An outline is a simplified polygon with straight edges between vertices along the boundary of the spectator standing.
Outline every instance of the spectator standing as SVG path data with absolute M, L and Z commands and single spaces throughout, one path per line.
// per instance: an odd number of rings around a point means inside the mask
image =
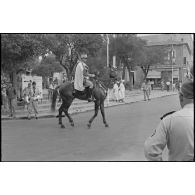
M 149 99 L 149 95 L 148 86 L 146 80 L 144 80 L 143 84 L 142 82 L 141 90 L 143 90 L 144 96 L 144 101 L 146 101 L 146 99 L 151 100 Z
M 1 98 L 2 106 L 2 110 L 5 112 L 9 111 L 8 110 L 8 100 L 6 92 L 6 87 L 4 87 L 6 86 L 2 87 L 1 96 L 2 94 Z
M 114 100 L 117 101 L 119 100 L 119 91 L 118 82 L 116 79 L 114 83 L 113 90 Z
M 176 88 L 179 92 L 179 82 L 177 80 L 175 84 L 175 90 Z
M 120 101 L 124 102 L 125 96 L 125 91 L 124 80 L 121 80 L 119 86 L 119 101 Z
M 37 114 L 38 116 L 38 101 L 40 97 L 40 93 L 37 87 L 36 86 L 36 82 L 33 82 L 32 85 L 32 92 L 31 101 L 30 101 L 32 106 L 33 112 L 34 110 L 35 118 L 38 119 Z
M 166 83 L 167 91 L 168 92 L 170 88 L 170 83 L 169 79 Z
M 154 80 L 152 80 L 151 82 L 150 80 L 151 87 L 152 91 L 154 87 Z
M 163 80 L 161 82 L 161 89 L 163 92 L 165 85 L 165 84 Z
M 30 121 L 31 117 L 32 111 L 33 110 L 35 114 L 35 118 L 38 119 L 37 114 L 38 116 L 38 108 L 37 110 L 38 104 L 38 100 L 40 96 L 40 92 L 39 91 L 36 87 L 36 82 L 32 82 L 32 86 L 31 88 L 31 83 L 28 83 L 28 87 L 25 88 L 23 92 L 25 101 L 27 105 L 28 116 L 27 116 Z
M 145 151 L 145 155 L 148 160 L 155 161 L 162 161 L 162 155 L 163 151 L 167 145 L 169 151 L 168 158 L 169 161 L 194 161 L 194 94 L 193 89 L 194 81 L 188 81 L 183 83 L 179 95 L 179 97 L 181 108 L 179 111 L 169 114 L 164 115 L 161 119 L 161 121 L 157 127 L 153 135 L 146 140 L 144 145 Z
M 51 81 L 49 86 L 48 93 L 48 99 L 51 99 L 53 94 L 54 88 L 54 83 L 52 82 Z
M 179 88 L 178 90 L 179 92 L 182 86 L 182 82 L 180 80 L 179 82 Z
M 31 81 L 29 84 L 28 82 L 28 87 L 26 87 L 23 91 L 23 92 L 25 103 L 27 106 L 28 116 L 27 116 L 29 120 L 30 118 L 30 117 L 32 110 L 31 104 L 32 90 Z
M 16 98 L 17 96 L 16 91 L 11 82 L 10 82 L 7 89 L 6 88 L 6 93 L 8 101 L 9 111 L 9 116 L 14 118 L 16 117 L 15 114 L 16 102 Z
M 148 92 L 149 97 L 150 96 L 152 88 L 151 85 L 151 81 L 149 79 L 146 83 Z
M 172 85 L 172 89 L 174 92 L 176 88 L 176 84 L 174 82 Z

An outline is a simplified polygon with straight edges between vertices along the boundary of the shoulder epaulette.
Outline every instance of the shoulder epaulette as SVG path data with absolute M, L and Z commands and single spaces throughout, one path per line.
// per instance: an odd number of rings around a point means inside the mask
M 160 118 L 161 120 L 167 116 L 172 114 L 177 111 L 172 111 L 170 112 L 169 112 L 165 114 Z

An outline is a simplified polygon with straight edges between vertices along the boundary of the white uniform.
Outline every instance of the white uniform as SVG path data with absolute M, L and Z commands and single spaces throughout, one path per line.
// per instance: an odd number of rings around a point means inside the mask
M 118 85 L 116 82 L 113 87 L 113 90 L 114 100 L 118 101 L 119 97 L 119 95 L 118 88 L 119 90 Z
M 180 110 L 172 114 L 167 116 L 163 119 L 162 120 L 156 129 L 155 133 L 150 137 L 146 140 L 144 147 L 145 151 L 145 156 L 148 160 L 155 161 L 161 161 L 162 159 L 162 153 L 166 145 L 169 151 L 169 156 L 168 160 L 171 161 L 193 161 L 194 157 L 194 105 L 193 103 L 185 105 L 185 106 Z
M 83 85 L 84 77 L 83 73 L 84 69 L 83 62 L 81 62 L 79 61 L 76 68 L 75 73 L 74 88 L 79 91 L 83 91 L 85 88 Z
M 125 87 L 122 81 L 119 86 L 119 100 L 124 100 L 125 96 Z

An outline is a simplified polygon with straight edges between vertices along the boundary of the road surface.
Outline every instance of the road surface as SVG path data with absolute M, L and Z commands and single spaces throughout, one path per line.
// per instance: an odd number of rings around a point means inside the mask
M 72 116 L 75 123 L 75 127 L 71 127 L 66 117 L 62 119 L 66 127 L 65 129 L 60 128 L 57 118 L 22 120 L 2 121 L 2 161 L 146 161 L 143 151 L 143 147 L 145 139 L 152 134 L 162 115 L 167 112 L 180 109 L 178 95 L 171 96 L 153 99 L 148 102 L 140 102 L 108 108 L 105 110 L 107 122 L 109 123 L 109 128 L 105 128 L 102 122 L 101 112 L 94 121 L 90 129 L 87 128 L 87 121 L 92 117 L 93 112 L 80 113 Z M 165 151 L 164 157 L 165 161 L 167 155 Z

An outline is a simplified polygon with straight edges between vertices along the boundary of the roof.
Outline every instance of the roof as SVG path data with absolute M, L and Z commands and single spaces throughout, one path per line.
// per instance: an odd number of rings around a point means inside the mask
M 191 46 L 192 42 L 191 35 L 189 34 L 156 34 L 154 35 L 141 36 L 140 38 L 147 41 L 147 46 L 153 46 L 170 45 L 186 45 L 190 54 L 192 54 L 191 53 L 193 49 Z
M 160 42 L 148 42 L 146 46 L 165 46 L 178 45 L 178 46 L 181 45 L 186 45 L 190 54 L 191 54 L 191 51 L 189 46 L 188 43 L 176 41 L 164 41 Z
M 148 42 L 159 42 L 167 40 L 171 38 L 171 36 L 170 35 L 172 34 L 170 34 L 156 34 L 152 35 L 143 36 L 139 37 L 147 41 Z

